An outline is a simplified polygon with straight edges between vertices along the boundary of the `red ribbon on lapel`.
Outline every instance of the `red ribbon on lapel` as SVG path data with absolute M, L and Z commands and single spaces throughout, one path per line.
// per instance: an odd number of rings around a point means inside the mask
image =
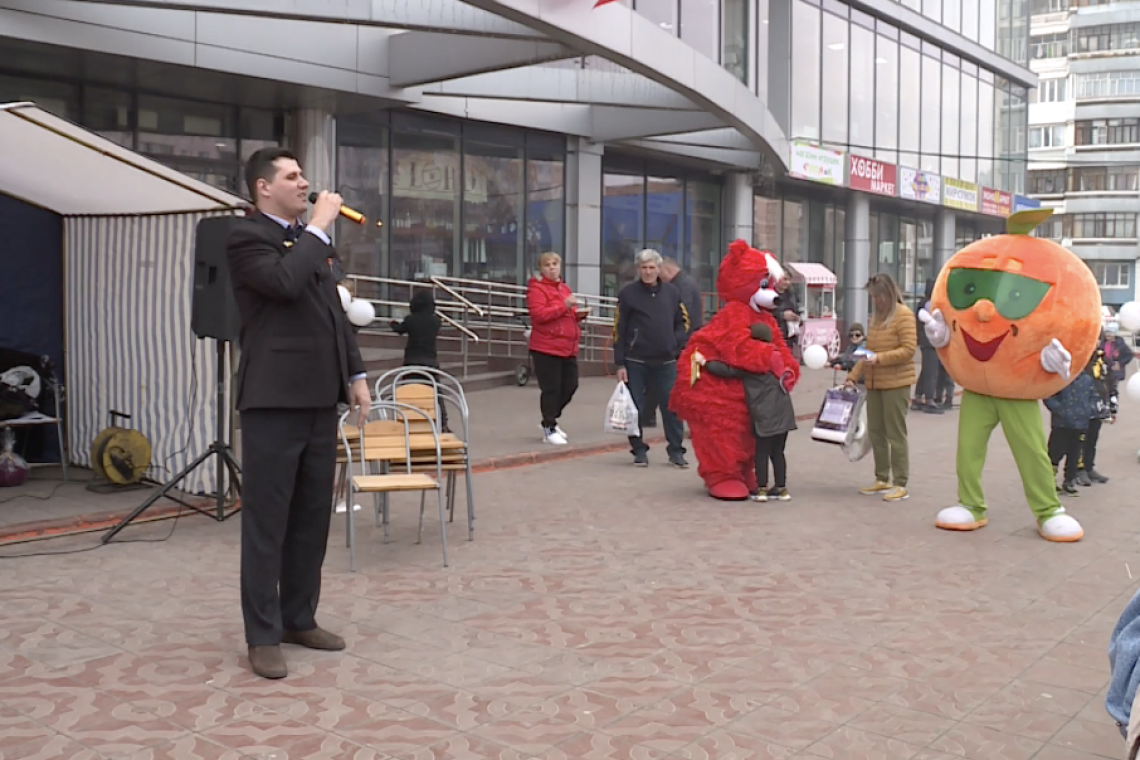
M 604 5 L 616 1 L 614 0 L 597 0 L 594 6 L 594 10 L 595 9 Z

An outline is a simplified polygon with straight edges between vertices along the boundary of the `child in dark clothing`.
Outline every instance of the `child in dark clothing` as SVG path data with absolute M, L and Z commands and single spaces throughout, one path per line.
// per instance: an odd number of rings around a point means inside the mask
M 1048 443 L 1050 458 L 1055 471 L 1060 467 L 1061 459 L 1065 460 L 1063 482 L 1058 491 L 1071 496 L 1078 495 L 1076 481 L 1082 446 L 1082 435 L 1088 429 L 1089 420 L 1097 414 L 1098 397 L 1091 372 L 1085 371 L 1076 376 L 1069 385 L 1053 396 L 1045 399 L 1045 404 L 1051 413 L 1051 430 Z M 1095 354 L 1090 363 L 1095 361 Z
M 791 497 L 786 485 L 787 472 L 785 450 L 788 431 L 797 429 L 792 401 L 784 387 L 780 376 L 770 373 L 749 373 L 714 360 L 706 362 L 704 366 L 712 375 L 742 379 L 752 422 L 755 441 L 755 465 L 758 489 L 751 499 L 758 502 L 773 500 L 788 501 Z M 772 330 L 765 324 L 754 324 L 751 328 L 752 339 L 772 342 Z M 767 486 L 769 461 L 772 466 L 774 485 L 770 490 Z
M 437 339 L 442 326 L 442 320 L 436 313 L 436 306 L 431 289 L 421 289 L 413 293 L 409 303 L 409 315 L 402 321 L 390 320 L 390 326 L 395 332 L 407 336 L 403 366 L 423 366 L 439 369 L 437 349 Z M 446 405 L 441 401 L 439 405 L 439 419 L 441 432 L 448 432 Z
M 389 324 L 396 333 L 407 335 L 404 358 L 404 366 L 424 366 L 439 368 L 436 342 L 443 322 L 436 313 L 436 306 L 432 292 L 428 290 L 416 290 L 409 303 L 409 315 L 401 322 L 393 320 Z
M 1090 419 L 1088 427 L 1082 437 L 1082 454 L 1076 481 L 1080 486 L 1090 486 L 1094 483 L 1107 483 L 1109 479 L 1095 469 L 1096 454 L 1100 431 L 1104 423 L 1114 424 L 1118 410 L 1117 395 L 1117 383 L 1106 359 L 1104 349 L 1098 348 L 1094 353 L 1087 372 L 1092 376 L 1098 399 L 1097 415 Z

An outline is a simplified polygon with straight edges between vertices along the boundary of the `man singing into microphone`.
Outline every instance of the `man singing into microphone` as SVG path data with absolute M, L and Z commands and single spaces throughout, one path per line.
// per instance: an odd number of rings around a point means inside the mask
M 330 260 L 337 260 L 328 236 L 343 201 L 339 195 L 321 192 L 306 226 L 297 220 L 306 211 L 308 183 L 294 155 L 277 147 L 254 152 L 245 166 L 245 181 L 257 211 L 236 222 L 227 242 L 228 263 L 241 322 L 236 404 L 241 414 L 243 483 L 241 563 L 241 600 L 251 669 L 264 678 L 284 678 L 288 670 L 279 644 L 288 643 L 327 651 L 344 649 L 344 639 L 319 627 L 315 619 L 329 528 L 337 443 L 337 403 L 346 402 L 365 416 L 371 404 L 362 357 L 336 290 Z

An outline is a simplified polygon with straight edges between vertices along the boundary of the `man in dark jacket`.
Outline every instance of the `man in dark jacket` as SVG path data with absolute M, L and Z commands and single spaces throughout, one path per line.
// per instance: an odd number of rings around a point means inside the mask
M 322 191 L 305 226 L 297 221 L 307 210 L 308 185 L 294 156 L 281 148 L 266 148 L 253 153 L 246 165 L 246 183 L 257 210 L 235 223 L 227 241 L 227 259 L 241 321 L 240 336 L 241 356 L 237 376 L 236 405 L 241 414 L 243 475 L 240 588 L 246 639 L 252 671 L 265 678 L 284 678 L 288 670 L 279 644 L 288 643 L 323 650 L 344 650 L 344 639 L 319 627 L 315 619 L 330 520 L 337 445 L 337 405 L 341 402 L 360 409 L 358 422 L 368 414 L 370 399 L 363 360 L 337 291 L 332 263 L 337 257 L 327 238 L 341 206 L 340 196 Z
M 689 317 L 677 287 L 660 280 L 661 255 L 647 248 L 638 254 L 637 262 L 640 279 L 623 287 L 619 293 L 614 329 L 614 351 L 618 379 L 628 385 L 640 418 L 652 414 L 645 395 L 648 388 L 653 388 L 658 401 L 653 405 L 660 407 L 667 440 L 669 461 L 674 467 L 687 468 L 688 464 L 684 458 L 682 422 L 668 409 L 667 402 L 676 379 L 676 360 L 686 343 L 689 331 Z M 629 438 L 635 466 L 648 466 L 648 448 L 640 434 Z
M 670 257 L 666 257 L 662 260 L 660 279 L 675 286 L 678 290 L 689 317 L 689 328 L 686 335 L 691 335 L 703 326 L 703 297 L 699 286 L 694 278 L 681 269 L 677 261 Z M 654 390 L 651 386 L 647 391 L 647 406 L 649 410 L 647 418 L 641 422 L 642 428 L 657 428 L 656 411 L 658 405 Z

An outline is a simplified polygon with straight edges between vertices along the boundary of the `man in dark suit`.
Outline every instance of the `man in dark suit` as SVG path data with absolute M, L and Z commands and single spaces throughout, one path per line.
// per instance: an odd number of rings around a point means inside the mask
M 332 263 L 337 260 L 328 236 L 342 202 L 339 195 L 321 192 L 306 226 L 297 221 L 307 209 L 308 185 L 294 156 L 284 149 L 268 148 L 255 152 L 245 166 L 245 180 L 257 210 L 235 224 L 227 243 L 228 263 L 241 322 L 241 357 L 237 379 L 237 408 L 241 412 L 243 483 L 241 567 L 241 598 L 251 669 L 261 677 L 282 679 L 288 672 L 279 644 L 288 643 L 323 650 L 342 650 L 344 639 L 319 627 L 315 619 L 330 521 L 337 441 L 337 405 L 342 402 L 360 410 L 361 421 L 371 405 L 365 370 L 356 339 L 338 296 Z

